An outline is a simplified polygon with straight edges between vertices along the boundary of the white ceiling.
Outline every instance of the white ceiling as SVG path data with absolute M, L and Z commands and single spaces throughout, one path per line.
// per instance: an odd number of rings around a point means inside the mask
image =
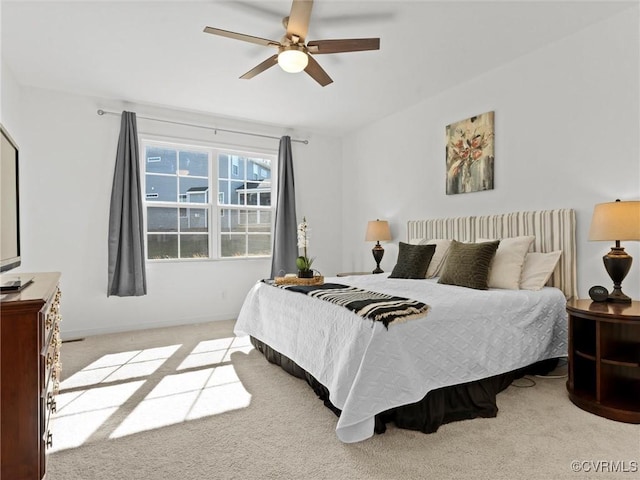
M 340 134 L 388 115 L 470 79 L 634 5 L 637 1 L 532 2 L 518 1 L 387 1 L 315 0 L 307 40 L 342 38 L 381 37 L 381 51 L 320 55 L 315 57 L 335 82 L 323 88 L 304 73 L 289 75 L 276 66 L 248 81 L 238 77 L 276 52 L 270 48 L 202 33 L 206 25 L 279 41 L 284 31 L 280 19 L 289 13 L 291 1 L 97 1 L 43 2 L 2 0 L 1 20 L 2 60 L 21 84 L 106 98 L 250 120 L 269 124 Z

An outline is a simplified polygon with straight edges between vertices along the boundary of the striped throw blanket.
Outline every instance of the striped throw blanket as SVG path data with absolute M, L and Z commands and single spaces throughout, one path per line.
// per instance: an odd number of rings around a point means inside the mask
M 382 322 L 387 329 L 390 323 L 402 322 L 426 316 L 431 307 L 421 302 L 401 297 L 360 289 L 355 287 L 331 283 L 327 283 L 320 285 L 276 285 L 280 288 L 301 293 L 345 307 L 360 316 L 375 321 Z

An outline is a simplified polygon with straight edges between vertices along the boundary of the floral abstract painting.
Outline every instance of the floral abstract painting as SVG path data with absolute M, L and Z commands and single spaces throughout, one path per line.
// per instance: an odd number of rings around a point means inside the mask
M 487 112 L 446 126 L 446 164 L 447 170 L 446 191 L 447 195 L 486 190 L 492 190 L 494 186 L 494 112 Z

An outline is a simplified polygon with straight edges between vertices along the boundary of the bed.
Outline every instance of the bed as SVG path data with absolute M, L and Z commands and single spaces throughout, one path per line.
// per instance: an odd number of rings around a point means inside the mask
M 361 317 L 339 305 L 260 282 L 248 293 L 235 326 L 236 335 L 249 335 L 254 345 L 271 362 L 308 382 L 327 406 L 339 415 L 335 433 L 342 442 L 359 442 L 384 431 L 387 423 L 394 422 L 398 427 L 433 432 L 443 423 L 470 418 L 496 416 L 495 396 L 516 378 L 527 372 L 542 373 L 567 352 L 566 299 L 576 295 L 575 257 L 575 213 L 571 208 L 484 216 L 410 221 L 407 226 L 407 243 L 415 244 L 428 239 L 452 239 L 467 242 L 488 239 L 503 239 L 525 235 L 534 236 L 529 252 L 562 252 L 548 284 L 539 290 L 476 289 L 438 283 L 440 277 L 428 279 L 389 278 L 389 274 L 328 278 L 324 281 L 424 302 L 430 307 L 426 316 L 388 325 Z

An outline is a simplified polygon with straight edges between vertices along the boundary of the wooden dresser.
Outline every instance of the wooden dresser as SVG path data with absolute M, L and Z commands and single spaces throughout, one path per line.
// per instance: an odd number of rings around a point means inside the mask
M 55 396 L 59 390 L 60 362 L 59 304 L 60 300 L 59 273 L 44 273 L 24 274 L 20 276 L 33 275 L 33 282 L 18 293 L 2 294 L 0 300 L 0 478 L 10 480 L 41 480 L 46 475 L 46 450 L 54 443 L 49 420 L 56 407 Z

